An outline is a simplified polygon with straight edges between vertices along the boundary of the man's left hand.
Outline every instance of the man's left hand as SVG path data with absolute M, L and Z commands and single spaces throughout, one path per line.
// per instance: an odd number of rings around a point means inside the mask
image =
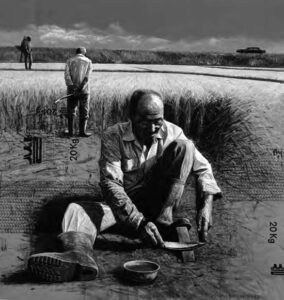
M 202 209 L 197 213 L 197 229 L 199 237 L 200 242 L 207 242 L 207 238 L 209 229 L 211 228 L 213 224 L 212 219 L 213 199 L 213 195 L 206 194 L 204 198 L 204 205 Z
M 158 246 L 163 247 L 164 243 L 164 242 L 156 226 L 153 222 L 147 222 L 144 226 L 143 224 L 140 230 L 140 237 L 143 242 L 147 245 Z
M 81 89 L 82 88 L 78 87 L 74 90 L 74 95 L 77 96 L 81 94 Z
M 68 85 L 68 93 L 70 93 L 74 94 L 77 88 L 75 85 Z

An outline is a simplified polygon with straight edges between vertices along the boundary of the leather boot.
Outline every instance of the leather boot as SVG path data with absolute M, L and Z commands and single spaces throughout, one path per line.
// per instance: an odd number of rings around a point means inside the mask
M 87 124 L 88 120 L 86 119 L 80 119 L 79 128 L 79 136 L 82 137 L 88 137 L 92 135 L 91 133 L 87 133 L 86 131 L 87 127 Z
M 86 233 L 70 231 L 60 234 L 58 237 L 62 243 L 64 252 L 60 253 L 56 252 L 50 252 L 31 255 L 28 260 L 28 268 L 32 274 L 40 280 L 52 282 L 62 282 L 76 280 L 84 280 L 82 281 L 92 280 L 96 278 L 98 274 L 98 267 L 94 258 L 93 243 L 92 237 Z
M 75 118 L 72 114 L 71 116 L 68 116 L 68 135 L 71 137 L 75 136 L 74 135 L 74 128 Z

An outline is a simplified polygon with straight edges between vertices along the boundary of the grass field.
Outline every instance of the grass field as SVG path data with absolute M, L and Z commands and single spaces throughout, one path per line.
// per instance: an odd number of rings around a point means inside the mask
M 281 115 L 283 85 L 279 83 L 284 79 L 284 74 L 280 70 L 266 69 L 262 70 L 248 69 L 213 69 L 201 67 L 171 66 L 127 65 L 119 66 L 94 65 L 94 72 L 91 79 L 90 113 L 89 126 L 95 133 L 101 133 L 106 127 L 119 121 L 127 120 L 126 102 L 131 93 L 138 88 L 151 88 L 160 92 L 164 96 L 166 118 L 182 127 L 188 136 L 194 140 L 199 148 L 213 161 L 213 165 L 219 169 L 242 158 L 248 161 L 263 149 L 284 146 L 278 135 L 284 134 L 284 121 Z M 64 64 L 34 64 L 34 71 L 22 72 L 20 64 L 2 64 L 1 97 L 1 108 L 0 125 L 2 130 L 6 128 L 20 132 L 26 127 L 26 117 L 28 113 L 40 107 L 52 107 L 54 100 L 66 93 L 66 89 L 63 76 Z M 56 106 L 58 111 L 67 104 L 65 99 Z M 255 146 L 251 147 L 252 141 Z
M 78 148 L 79 157 L 75 164 L 69 160 L 70 140 L 59 136 L 48 136 L 47 153 L 53 153 L 52 159 L 47 158 L 42 164 L 30 165 L 23 158 L 23 139 L 26 126 L 26 115 L 40 106 L 52 107 L 53 100 L 66 93 L 61 64 L 34 64 L 35 70 L 26 72 L 20 69 L 24 66 L 17 64 L 1 64 L 0 95 L 1 148 L 0 155 L 1 179 L 1 220 L 6 222 L 6 227 L 1 223 L 1 232 L 24 232 L 33 209 L 43 205 L 52 199 L 58 201 L 79 193 L 83 197 L 87 192 L 89 198 L 94 196 L 95 185 L 98 181 L 98 161 L 100 146 L 100 132 L 109 125 L 126 118 L 126 102 L 132 91 L 138 88 L 151 88 L 160 92 L 165 98 L 166 118 L 181 126 L 211 161 L 218 181 L 224 193 L 224 199 L 214 205 L 214 225 L 209 246 L 197 253 L 197 262 L 185 265 L 176 262 L 174 255 L 157 250 L 120 250 L 113 245 L 106 251 L 98 249 L 98 262 L 103 274 L 98 280 L 83 285 L 79 283 L 59 285 L 52 291 L 50 286 L 31 283 L 12 276 L 8 281 L 11 285 L 0 286 L 6 299 L 24 292 L 28 299 L 34 299 L 47 291 L 51 295 L 61 295 L 63 299 L 78 299 L 95 297 L 98 290 L 102 298 L 132 297 L 181 298 L 204 299 L 214 295 L 218 298 L 236 295 L 280 295 L 281 286 L 265 274 L 278 255 L 281 245 L 267 245 L 267 233 L 269 221 L 276 219 L 282 225 L 283 207 L 279 204 L 283 194 L 283 177 L 281 156 L 274 155 L 274 150 L 280 151 L 284 148 L 283 88 L 283 70 L 216 68 L 173 66 L 107 66 L 94 65 L 95 72 L 91 76 L 90 128 L 96 134 L 90 139 L 81 139 Z M 112 273 L 113 267 L 128 259 L 145 257 L 158 261 L 162 267 L 159 279 L 152 287 L 131 287 L 118 283 Z M 29 254 L 33 236 L 5 234 L 0 239 L 2 250 L 7 245 L 8 251 L 2 253 L 0 275 L 11 274 L 11 265 L 23 268 L 23 263 Z M 192 192 L 188 186 L 184 199 L 186 204 L 183 212 L 193 217 L 194 209 L 188 199 Z M 48 226 L 53 227 L 54 215 L 48 215 Z M 58 105 L 57 110 L 66 105 L 64 101 Z M 76 188 L 77 183 L 86 184 Z M 22 258 L 21 264 L 16 260 Z
M 256 165 L 261 167 L 263 163 L 259 156 L 260 152 L 270 152 L 268 149 L 284 147 L 283 140 L 278 138 L 284 134 L 284 122 L 282 115 L 283 102 L 282 102 L 284 74 L 281 69 L 276 70 L 270 69 L 257 70 L 244 68 L 232 69 L 228 68 L 216 69 L 204 67 L 175 66 L 125 65 L 102 65 L 96 64 L 91 79 L 90 113 L 89 128 L 100 134 L 106 127 L 119 121 L 127 120 L 126 102 L 128 98 L 136 88 L 151 88 L 160 92 L 165 100 L 165 110 L 166 118 L 182 127 L 187 135 L 194 140 L 199 148 L 209 158 L 216 170 L 226 169 L 230 165 L 245 163 L 249 165 L 259 160 Z M 1 64 L 2 74 L 1 83 L 0 128 L 22 132 L 26 127 L 26 117 L 28 113 L 45 106 L 51 108 L 55 99 L 66 94 L 66 89 L 63 76 L 64 64 L 34 64 L 34 71 L 21 71 L 22 64 Z M 57 112 L 67 104 L 65 99 L 56 106 Z

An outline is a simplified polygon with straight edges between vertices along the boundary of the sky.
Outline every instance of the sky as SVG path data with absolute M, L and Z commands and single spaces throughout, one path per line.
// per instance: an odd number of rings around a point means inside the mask
M 76 0 L 0 0 L 0 46 L 12 46 L 20 44 L 23 35 L 31 35 L 33 47 L 73 47 L 84 46 L 88 48 L 129 49 L 185 51 L 235 52 L 236 49 L 252 46 L 263 48 L 270 53 L 284 53 L 284 0 Z

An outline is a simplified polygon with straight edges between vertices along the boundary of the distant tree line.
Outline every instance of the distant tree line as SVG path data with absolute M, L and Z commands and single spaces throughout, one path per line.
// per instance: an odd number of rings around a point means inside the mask
M 87 56 L 95 63 L 118 63 L 141 64 L 167 64 L 190 65 L 204 65 L 227 66 L 269 67 L 284 67 L 284 54 L 244 54 L 234 53 L 186 52 L 157 51 L 131 50 L 119 50 L 97 49 L 88 49 Z M 70 57 L 74 55 L 74 49 L 68 48 L 33 48 L 33 54 L 34 62 L 40 62 L 44 63 L 51 62 L 65 62 Z M 20 52 L 15 45 L 15 47 L 0 47 L 0 62 L 18 62 L 20 57 Z

